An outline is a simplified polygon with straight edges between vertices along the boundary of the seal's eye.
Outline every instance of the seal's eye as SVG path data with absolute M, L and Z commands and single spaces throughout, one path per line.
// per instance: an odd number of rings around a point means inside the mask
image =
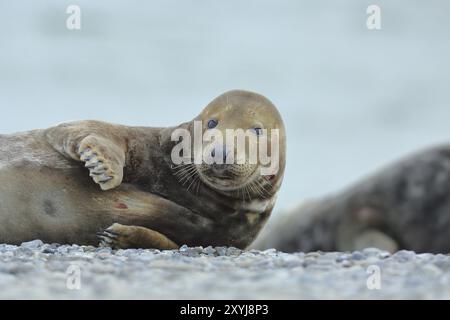
M 208 121 L 208 128 L 211 129 L 216 127 L 218 123 L 218 121 L 213 119 L 212 119 Z
M 259 127 L 257 127 L 253 128 L 253 129 L 257 136 L 259 136 L 263 134 L 263 129 Z

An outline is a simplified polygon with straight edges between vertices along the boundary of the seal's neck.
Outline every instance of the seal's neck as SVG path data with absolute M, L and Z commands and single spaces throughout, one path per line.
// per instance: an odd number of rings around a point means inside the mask
M 141 177 L 145 176 L 154 165 L 154 159 L 159 158 L 164 155 L 159 146 L 159 133 L 166 128 L 150 127 L 127 127 L 124 136 L 124 140 L 126 147 L 124 175 L 124 181 L 131 182 Z

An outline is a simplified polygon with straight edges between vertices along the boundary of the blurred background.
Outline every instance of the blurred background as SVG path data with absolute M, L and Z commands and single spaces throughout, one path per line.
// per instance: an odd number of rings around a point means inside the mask
M 450 1 L 316 0 L 312 1 L 284 0 L 221 1 L 201 0 L 115 1 L 1 0 L 0 8 L 0 134 L 51 126 L 60 122 L 84 119 L 95 119 L 131 125 L 168 126 L 192 119 L 213 98 L 225 91 L 237 88 L 261 92 L 277 105 L 285 121 L 288 139 L 288 153 L 285 180 L 279 195 L 276 211 L 293 207 L 303 199 L 320 196 L 339 189 L 405 154 L 426 146 L 450 141 L 450 91 Z M 368 30 L 366 8 L 373 3 L 381 7 L 381 30 Z M 68 30 L 66 9 L 71 3 L 81 7 L 81 30 Z

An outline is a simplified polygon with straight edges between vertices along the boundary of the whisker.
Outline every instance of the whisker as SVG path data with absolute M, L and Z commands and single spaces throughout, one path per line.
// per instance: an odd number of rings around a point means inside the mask
M 260 184 L 259 185 L 257 181 L 253 181 L 253 184 L 255 188 L 262 197 L 265 198 L 267 197 L 267 194 L 264 193 L 264 189 Z
M 188 185 L 187 189 L 189 192 L 190 187 L 191 187 L 198 177 L 194 177 L 196 178 L 192 179 L 191 183 Z
M 187 185 L 188 192 L 191 188 L 196 186 L 198 191 L 200 183 L 200 179 L 198 174 L 198 170 L 195 164 L 191 163 L 189 164 L 184 164 L 173 166 L 172 167 L 173 171 L 174 169 L 174 174 L 179 182 L 184 186 Z
M 271 195 L 271 194 L 266 188 L 267 184 L 267 180 L 266 182 L 265 180 L 266 184 L 265 184 L 261 181 L 258 179 L 257 179 L 255 181 L 258 185 L 260 188 L 260 190 L 266 194 L 266 196 L 270 197 Z M 268 184 L 271 186 L 271 183 Z
M 246 184 L 245 189 L 249 197 L 249 201 L 251 201 L 251 195 L 249 190 L 249 186 L 247 185 Z
M 184 185 L 190 181 L 195 175 L 196 174 L 195 172 L 191 172 L 190 174 L 181 180 L 179 181 L 183 183 L 181 184 Z
M 183 178 L 187 175 L 188 175 L 195 170 L 195 167 L 191 167 L 187 168 L 184 168 L 177 173 L 175 174 L 179 177 L 178 178 L 182 179 Z
M 201 185 L 201 181 L 199 176 L 197 176 L 198 180 L 197 178 L 196 194 L 198 195 L 200 186 Z
M 174 173 L 175 175 L 180 176 L 181 176 L 185 173 L 191 170 L 189 169 L 191 168 L 189 168 L 184 167 L 179 169 L 175 172 Z
M 195 173 L 195 168 L 191 168 L 189 169 L 185 169 L 187 170 L 178 176 L 180 182 L 184 180 L 185 179 L 186 179 L 194 173 Z
M 264 197 L 264 196 L 261 192 L 257 186 L 254 181 L 252 181 L 249 186 L 251 190 L 255 193 L 259 194 L 260 196 Z

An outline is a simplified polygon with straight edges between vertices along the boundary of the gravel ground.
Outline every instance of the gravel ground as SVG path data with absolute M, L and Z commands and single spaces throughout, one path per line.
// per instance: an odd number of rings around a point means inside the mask
M 193 248 L 183 247 L 175 251 L 143 250 L 115 250 L 87 246 L 46 244 L 36 240 L 17 246 L 0 244 L 0 298 L 13 299 L 27 298 L 36 299 L 56 298 L 61 299 L 104 299 L 119 298 L 142 299 L 352 299 L 380 298 L 395 299 L 450 299 L 450 255 L 416 254 L 410 251 L 400 251 L 392 255 L 386 252 L 371 248 L 350 253 L 334 252 L 327 253 L 319 252 L 287 254 L 275 250 L 257 251 L 242 251 L 238 249 L 221 247 Z M 378 284 L 382 285 L 380 289 L 368 289 Z

